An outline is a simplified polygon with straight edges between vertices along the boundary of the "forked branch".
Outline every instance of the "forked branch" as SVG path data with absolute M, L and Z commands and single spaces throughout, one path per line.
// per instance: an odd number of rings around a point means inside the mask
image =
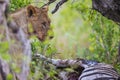
M 57 12 L 60 7 L 61 6 L 66 2 L 69 0 L 60 0 L 56 5 L 52 12 L 53 15 L 56 11 Z M 57 0 L 49 0 L 49 2 L 42 6 L 42 7 L 46 5 L 49 5 L 55 2 Z

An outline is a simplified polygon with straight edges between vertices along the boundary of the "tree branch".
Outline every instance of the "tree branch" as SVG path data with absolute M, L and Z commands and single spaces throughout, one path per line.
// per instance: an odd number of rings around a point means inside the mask
M 99 12 L 104 16 L 107 17 L 107 18 L 112 20 L 116 22 L 120 22 L 120 1 L 118 0 L 92 0 L 92 4 L 93 8 L 94 9 Z
M 53 15 L 60 7 L 61 6 L 66 2 L 69 0 L 60 0 L 62 1 L 58 2 L 55 8 L 52 12 Z
M 60 0 L 56 5 L 53 11 L 52 12 L 53 15 L 56 11 L 57 12 L 60 7 L 61 6 L 66 2 L 69 0 Z M 50 1 L 41 7 L 48 5 L 49 5 L 55 2 L 57 0 L 48 0 Z
M 35 54 L 34 56 L 40 59 L 42 59 L 42 60 L 52 64 L 56 66 L 56 67 L 60 67 L 64 68 L 69 67 L 75 67 L 73 66 L 77 67 L 81 67 L 86 68 L 86 67 L 95 65 L 99 63 L 99 62 L 91 60 L 77 59 L 76 60 L 68 59 L 63 60 L 61 59 L 54 59 L 48 58 L 43 55 L 39 54 Z

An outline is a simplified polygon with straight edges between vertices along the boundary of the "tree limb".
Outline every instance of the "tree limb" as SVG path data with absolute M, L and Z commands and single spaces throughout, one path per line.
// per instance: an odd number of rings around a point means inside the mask
M 69 0 L 60 0 L 56 5 L 52 12 L 53 15 L 56 11 L 57 12 L 60 7 L 61 6 L 66 2 Z M 49 2 L 42 6 L 42 7 L 46 5 L 49 5 L 55 2 L 57 0 L 49 0 Z
M 66 2 L 69 0 L 62 0 L 58 2 L 55 8 L 52 12 L 53 15 L 60 7 L 61 6 Z
M 64 59 L 66 60 L 58 59 L 54 59 L 48 58 L 43 55 L 39 54 L 35 54 L 34 56 L 40 59 L 42 59 L 42 60 L 52 64 L 56 66 L 57 67 L 64 67 L 62 68 L 71 67 L 75 67 L 73 66 L 77 67 L 81 67 L 86 68 L 86 67 L 95 65 L 99 63 L 99 62 L 91 60 L 77 59 L 76 60 L 70 59 Z

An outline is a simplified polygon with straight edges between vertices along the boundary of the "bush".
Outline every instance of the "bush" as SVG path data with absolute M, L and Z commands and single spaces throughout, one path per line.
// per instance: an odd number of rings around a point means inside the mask
M 11 3 L 10 6 L 10 11 L 15 11 L 15 10 L 20 8 L 23 7 L 24 7 L 32 2 L 32 0 L 16 0 L 18 1 L 14 0 L 11 0 L 10 3 Z
M 77 3 L 72 7 L 81 14 L 86 23 L 88 23 L 91 28 L 91 31 L 89 39 L 90 44 L 88 48 L 87 47 L 84 54 L 84 58 L 96 60 L 102 62 L 109 63 L 107 64 L 112 64 L 114 66 L 120 71 L 120 67 L 119 62 L 117 62 L 118 51 L 118 47 L 120 39 L 120 27 L 114 22 L 113 21 L 106 18 L 99 13 L 93 10 L 92 9 L 88 4 L 92 2 L 90 1 L 86 2 L 86 0 L 82 1 L 83 0 L 79 1 L 77 2 L 79 3 Z

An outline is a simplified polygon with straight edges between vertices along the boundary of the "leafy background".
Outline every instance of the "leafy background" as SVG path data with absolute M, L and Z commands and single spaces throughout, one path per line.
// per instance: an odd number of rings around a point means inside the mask
M 54 38 L 51 40 L 48 39 L 44 42 L 43 43 L 38 41 L 37 39 L 33 39 L 32 47 L 33 55 L 35 54 L 33 53 L 38 53 L 43 54 L 49 57 L 51 57 L 63 59 L 72 59 L 81 58 L 95 60 L 111 64 L 120 72 L 120 64 L 118 61 L 117 63 L 118 49 L 118 43 L 120 39 L 120 27 L 114 22 L 104 17 L 99 13 L 93 10 L 92 9 L 92 4 L 91 0 L 70 0 L 62 6 L 56 13 L 52 15 L 51 12 L 54 9 L 55 3 L 49 6 L 49 13 L 51 20 L 51 29 L 53 29 L 53 31 L 49 31 L 49 35 L 54 35 Z M 42 80 L 46 78 L 51 78 L 54 80 L 56 80 L 58 76 L 56 76 L 57 72 L 53 66 L 40 60 L 36 59 L 33 56 L 33 60 L 31 63 L 31 75 L 29 76 L 30 80 L 31 78 L 35 80 Z M 43 5 L 47 0 L 11 0 L 10 11 L 14 11 L 19 8 L 23 7 L 29 4 L 31 4 L 39 6 L 39 7 Z M 6 51 L 7 46 L 2 46 L 3 44 L 7 44 L 5 43 L 0 43 L 0 46 L 4 47 L 2 51 L 0 48 L 0 53 L 3 53 L 3 50 L 6 52 L 5 49 Z

